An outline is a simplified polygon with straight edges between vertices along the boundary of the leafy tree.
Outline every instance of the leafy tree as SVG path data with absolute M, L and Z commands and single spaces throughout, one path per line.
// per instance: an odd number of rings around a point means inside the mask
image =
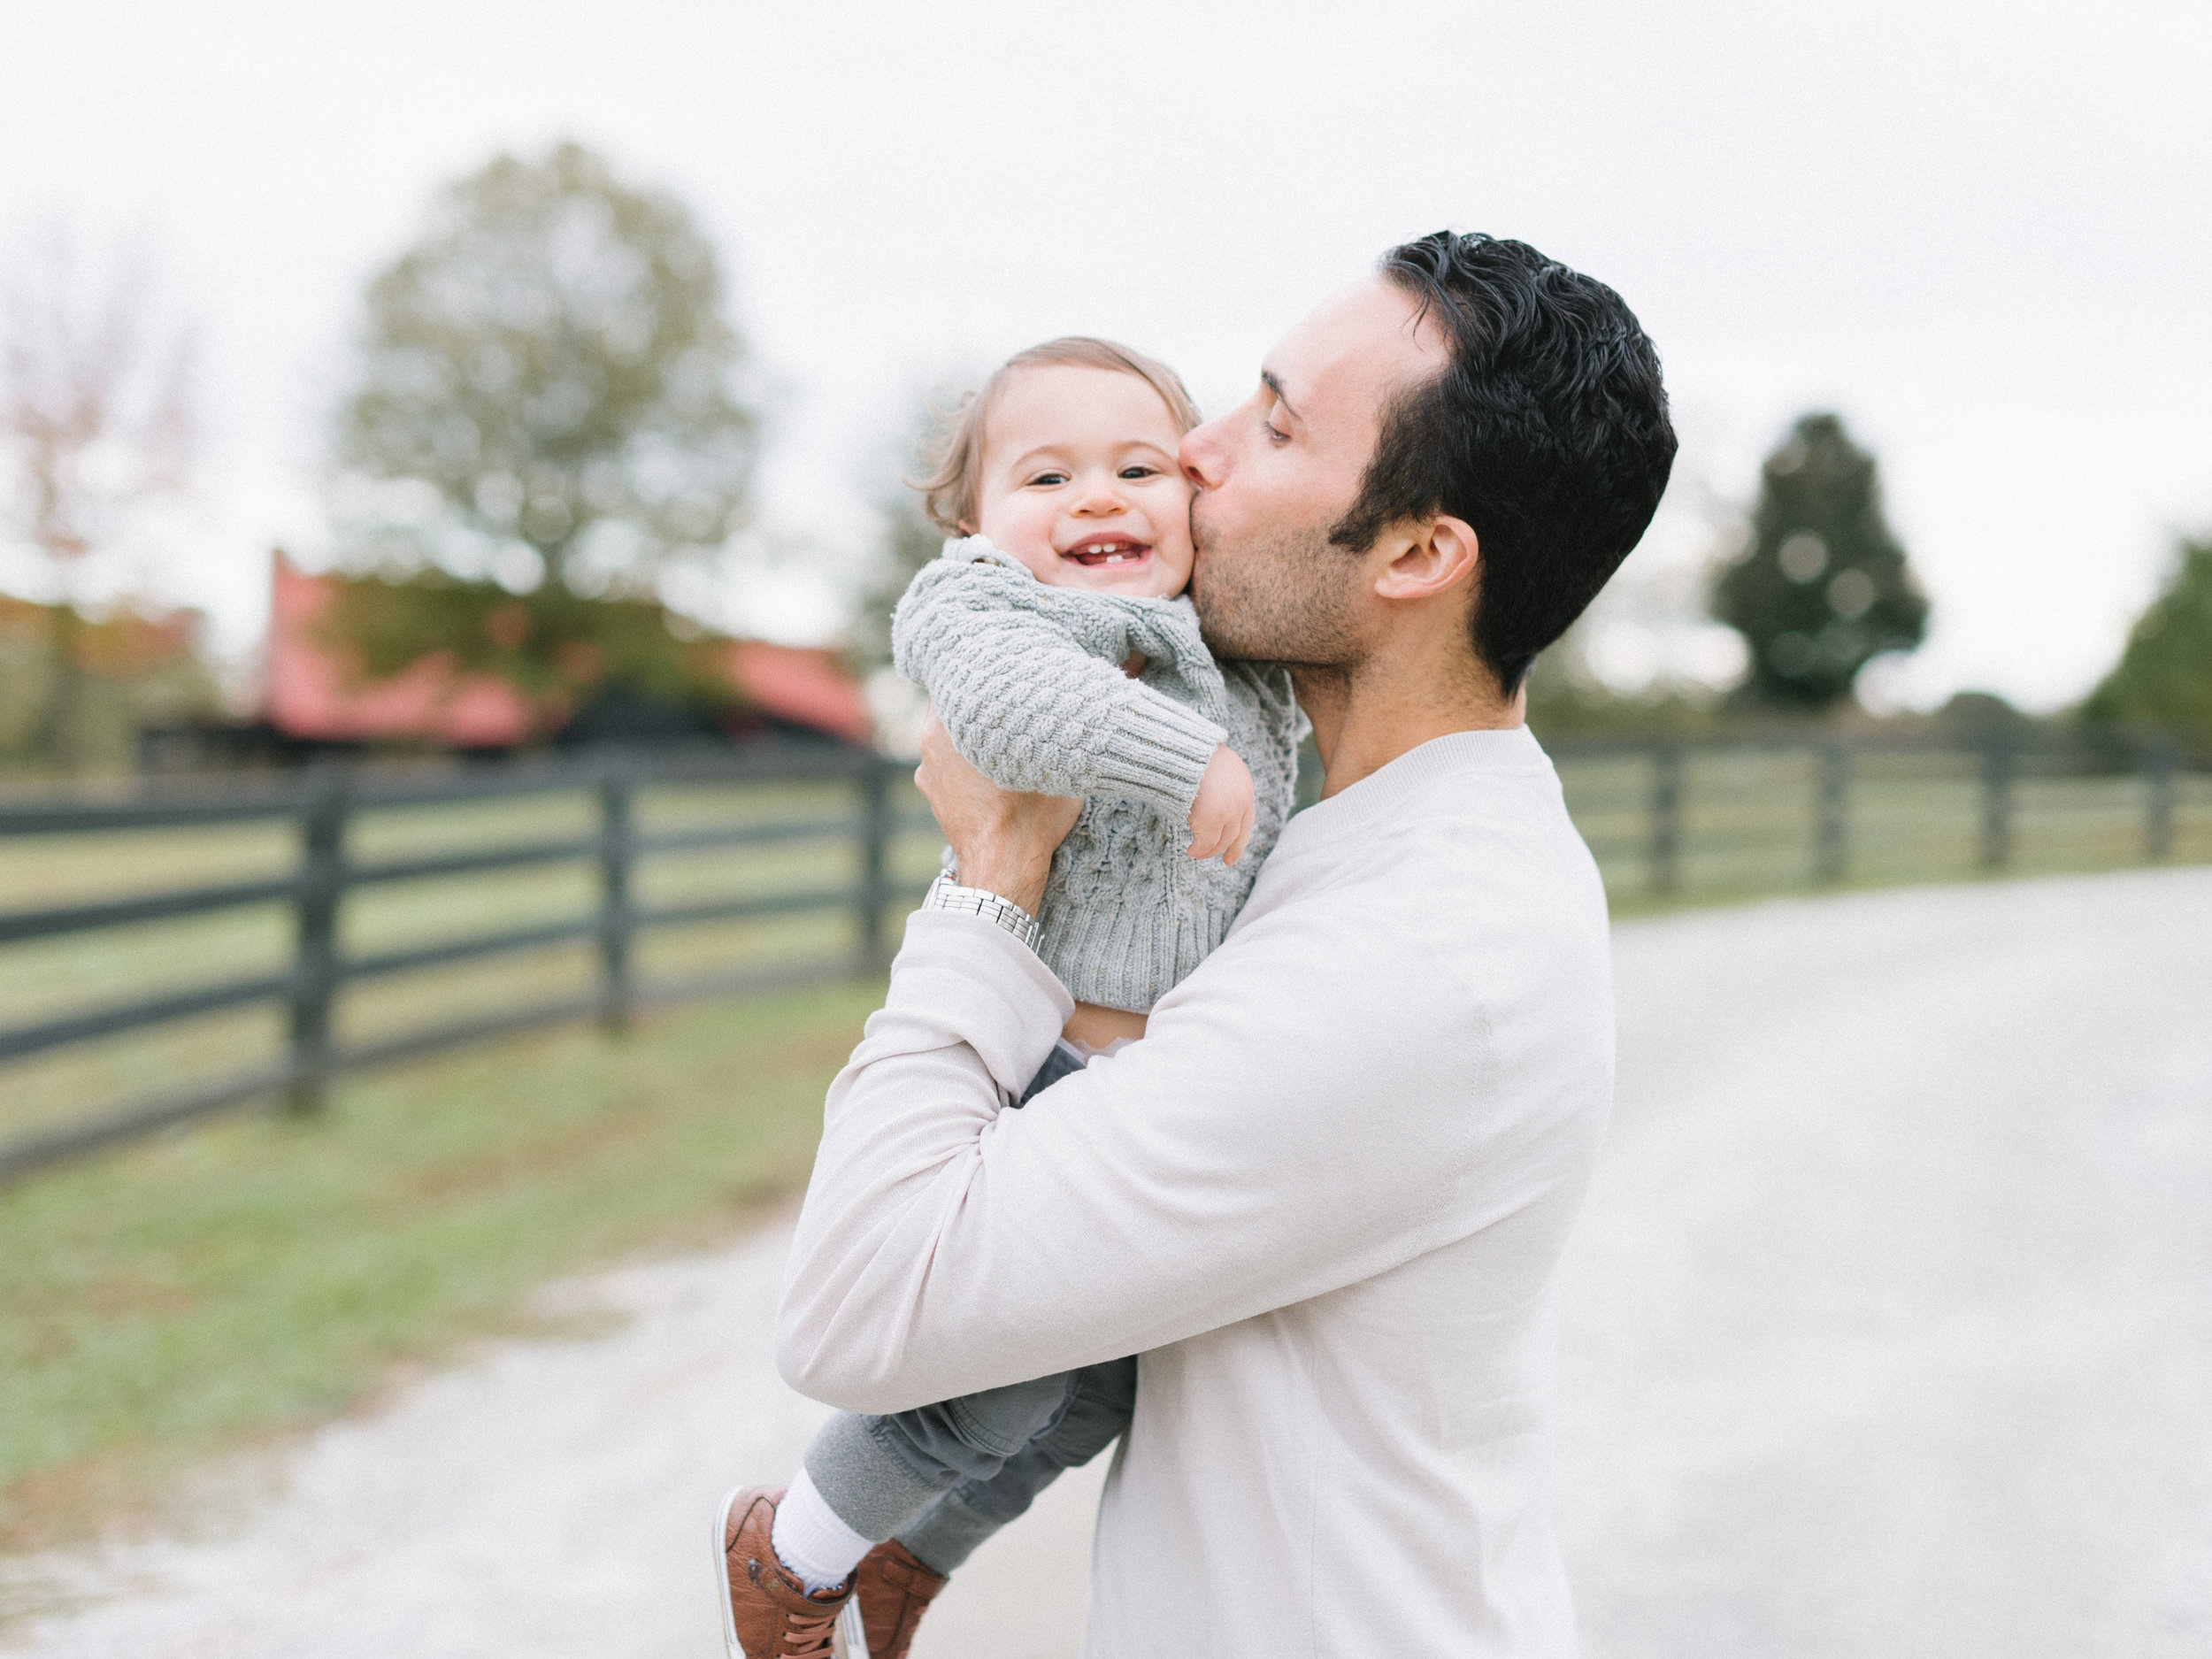
M 1809 712 L 1847 699 L 1860 670 L 1877 655 L 1915 649 L 1924 638 L 1929 606 L 1883 516 L 1876 461 L 1852 441 L 1834 414 L 1815 413 L 1800 418 L 1787 440 L 1766 460 L 1748 547 L 1721 572 L 1713 597 L 1713 615 L 1743 635 L 1751 664 L 1745 692 L 1749 701 Z
M 349 563 L 382 568 L 386 581 L 351 588 L 335 621 L 381 651 L 403 625 L 420 651 L 445 649 L 471 662 L 485 654 L 486 580 L 544 596 L 526 606 L 534 648 L 560 654 L 546 630 L 574 626 L 588 614 L 567 602 L 608 595 L 648 602 L 658 574 L 677 562 L 712 562 L 743 513 L 756 453 L 756 418 L 737 396 L 742 343 L 723 316 L 724 288 L 713 247 L 677 201 L 619 183 L 600 157 L 572 142 L 532 161 L 503 156 L 441 193 L 424 236 L 370 284 L 360 383 L 342 409 L 336 437 L 336 514 Z M 524 658 L 494 649 L 492 660 L 517 669 Z M 602 652 L 610 671 L 625 654 Z
M 662 702 L 719 712 L 735 709 L 742 700 L 723 668 L 728 640 L 689 626 L 655 599 L 617 595 L 588 597 L 549 584 L 519 595 L 493 580 L 430 570 L 397 581 L 372 575 L 341 580 L 329 632 L 363 678 L 377 680 L 402 672 L 426 655 L 427 641 L 460 672 L 501 678 L 533 699 L 553 725 L 574 711 L 601 685 L 617 685 Z
M 1689 736 L 1710 728 L 1716 717 L 1709 702 L 1679 683 L 1658 684 L 1640 691 L 1624 692 L 1608 684 L 1590 665 L 1586 646 L 1593 627 L 1587 614 L 1540 656 L 1526 684 L 1526 718 L 1531 728 L 1546 741 L 1619 736 Z
M 2085 703 L 2083 718 L 2098 723 L 2159 726 L 2201 742 L 2212 743 L 2212 537 L 2179 541 L 2174 572 L 2164 589 L 2134 625 L 2120 661 Z
M 54 762 L 47 727 L 59 660 L 57 640 L 65 638 L 73 685 L 66 764 L 77 771 L 122 771 L 131 767 L 137 735 L 146 726 L 219 716 L 220 689 L 202 648 L 203 617 L 193 611 L 166 611 L 123 604 L 94 618 L 66 606 L 40 604 L 0 595 L 0 764 Z
M 926 518 L 918 494 L 902 480 L 922 474 L 935 460 L 935 449 L 946 434 L 950 410 L 940 400 L 923 394 L 916 398 L 913 418 L 902 438 L 882 445 L 871 492 L 881 528 L 856 596 L 852 654 L 863 672 L 890 663 L 890 615 L 915 573 L 941 552 L 946 534 Z
M 1929 718 L 1927 724 L 1936 730 L 1970 743 L 2021 740 L 2035 730 L 2037 720 L 1996 693 L 1965 688 L 1955 694 Z
M 882 528 L 857 605 L 852 651 L 862 669 L 879 667 L 890 662 L 890 618 L 914 574 L 940 554 L 946 534 L 926 518 L 913 492 L 902 487 L 886 488 L 878 495 L 877 507 Z

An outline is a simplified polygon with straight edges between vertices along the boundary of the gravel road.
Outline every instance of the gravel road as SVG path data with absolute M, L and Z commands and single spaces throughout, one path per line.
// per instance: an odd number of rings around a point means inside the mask
M 1617 929 L 1622 1085 L 1607 1158 L 1568 1265 L 1563 1341 L 1558 1504 L 1590 1659 L 2204 1658 L 2212 1637 L 2212 870 L 1841 896 L 1635 923 Z M 820 1410 L 781 1387 L 765 1356 L 782 1227 L 727 1248 L 553 1287 L 546 1308 L 614 1326 L 597 1335 L 503 1344 L 290 1449 L 230 1471 L 194 1535 L 16 1561 L 0 1568 L 0 1599 L 65 1609 L 12 1621 L 0 1649 L 68 1659 L 705 1659 L 717 1653 L 705 1517 L 729 1479 L 787 1474 Z M 917 1659 L 1059 1659 L 1072 1653 L 1102 1460 L 980 1553 L 933 1612 Z

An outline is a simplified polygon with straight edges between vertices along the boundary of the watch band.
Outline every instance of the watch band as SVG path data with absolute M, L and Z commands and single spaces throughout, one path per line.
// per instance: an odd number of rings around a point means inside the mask
M 1040 922 L 1019 906 L 988 890 L 961 886 L 941 873 L 931 885 L 920 908 L 979 916 L 995 924 L 1033 951 L 1036 948 L 1041 933 Z

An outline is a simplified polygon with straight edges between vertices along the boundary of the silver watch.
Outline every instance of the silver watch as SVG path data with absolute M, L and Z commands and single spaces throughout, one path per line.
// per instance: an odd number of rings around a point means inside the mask
M 922 909 L 979 916 L 995 924 L 1033 950 L 1036 949 L 1041 931 L 1040 922 L 1019 906 L 996 894 L 985 889 L 961 886 L 941 873 L 933 883 L 923 901 Z

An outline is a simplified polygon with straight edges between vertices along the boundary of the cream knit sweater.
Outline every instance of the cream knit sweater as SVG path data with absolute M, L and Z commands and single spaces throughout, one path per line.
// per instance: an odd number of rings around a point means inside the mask
M 824 1136 L 787 1269 L 777 1345 L 782 1373 L 803 1393 L 852 1411 L 888 1412 L 1134 1352 L 1141 1357 L 1135 1417 L 1109 1478 L 1096 1538 L 1087 1659 L 1570 1659 L 1575 1634 L 1548 1506 L 1554 1271 L 1595 1161 L 1610 1094 L 1613 1032 L 1604 895 L 1541 748 L 1519 728 L 1439 737 L 1293 818 L 1226 941 L 1153 1010 L 1147 1038 L 1005 1110 L 1052 1047 L 1069 1012 L 1066 995 L 1020 941 L 980 918 L 924 910 L 910 919 L 884 1006 L 827 1096 Z
M 892 640 L 897 671 L 928 691 L 939 718 L 962 755 L 1005 788 L 1087 798 L 1081 818 L 1056 855 L 1042 905 L 1040 956 L 1077 1000 L 1143 1013 L 1222 941 L 1293 807 L 1298 741 L 1304 730 L 1286 671 L 1272 665 L 1217 663 L 1202 641 L 1195 612 L 1187 598 L 1140 598 L 1047 585 L 980 536 L 948 541 L 942 557 L 918 573 L 895 612 Z M 1190 810 L 1207 763 L 1224 741 L 1242 758 L 1255 780 L 1256 824 L 1246 853 L 1234 866 L 1188 857 Z M 1147 660 L 1135 680 L 1122 671 L 1133 653 Z

